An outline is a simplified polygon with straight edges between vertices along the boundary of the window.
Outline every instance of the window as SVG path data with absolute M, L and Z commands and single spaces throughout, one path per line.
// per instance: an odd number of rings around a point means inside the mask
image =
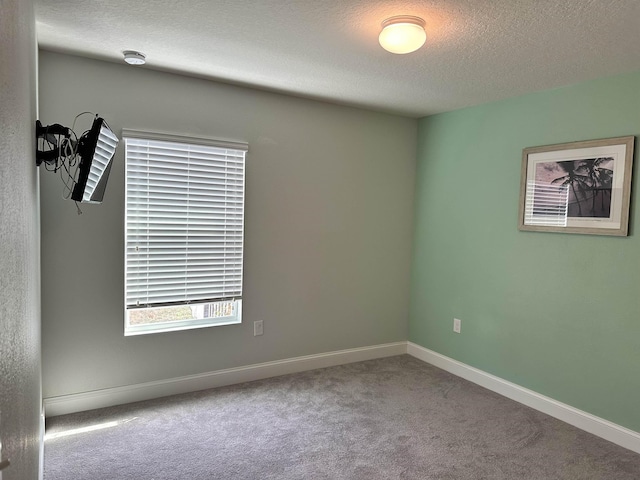
M 241 323 L 243 250 L 245 156 L 247 145 L 123 130 L 126 162 L 126 190 L 125 227 L 126 243 L 125 266 L 125 294 L 126 300 L 125 335 L 132 335 Z

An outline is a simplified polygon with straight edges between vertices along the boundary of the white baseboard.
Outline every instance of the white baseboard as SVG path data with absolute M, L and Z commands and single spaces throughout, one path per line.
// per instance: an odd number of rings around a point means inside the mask
M 640 454 L 640 433 L 636 432 L 490 374 L 410 342 L 399 342 L 298 357 L 152 382 L 48 398 L 44 398 L 45 414 L 49 417 L 128 403 L 268 378 L 293 373 L 408 353 L 412 356 L 504 396 Z
M 41 404 L 40 418 L 39 427 L 39 461 L 38 476 L 38 480 L 44 480 L 44 447 L 45 425 L 45 412 L 44 401 Z M 2 480 L 2 476 L 0 474 L 0 480 Z
M 540 394 L 445 356 L 408 341 L 407 348 L 407 353 L 412 356 L 479 385 L 492 391 L 530 407 L 635 452 L 640 454 L 640 433 L 631 430 Z
M 404 354 L 407 352 L 407 343 L 403 341 L 394 343 L 337 351 L 245 366 L 158 381 L 54 397 L 44 399 L 46 417 L 55 416 L 156 398 L 224 386 L 298 372 L 379 358 Z

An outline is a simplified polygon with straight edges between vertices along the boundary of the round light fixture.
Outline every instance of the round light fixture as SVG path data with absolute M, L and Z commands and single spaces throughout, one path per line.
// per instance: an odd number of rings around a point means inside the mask
M 386 50 L 392 53 L 399 54 L 406 54 L 418 50 L 426 42 L 425 22 L 422 18 L 411 16 L 395 16 L 387 19 L 382 22 L 382 30 L 379 36 L 380 45 Z
M 136 51 L 124 51 L 123 53 L 125 62 L 131 65 L 142 65 L 146 63 L 146 57 L 143 53 Z

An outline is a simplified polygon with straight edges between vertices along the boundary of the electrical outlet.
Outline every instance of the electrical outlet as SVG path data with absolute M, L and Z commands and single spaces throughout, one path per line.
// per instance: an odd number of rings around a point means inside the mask
M 261 320 L 257 320 L 259 321 L 254 321 L 254 336 L 259 336 L 263 335 L 263 321 Z
M 453 331 L 456 333 L 461 333 L 461 320 L 456 318 L 454 318 L 453 323 Z

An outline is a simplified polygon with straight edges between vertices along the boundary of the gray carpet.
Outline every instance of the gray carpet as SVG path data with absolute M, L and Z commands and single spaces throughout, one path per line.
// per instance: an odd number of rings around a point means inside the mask
M 45 446 L 45 480 L 112 480 L 287 479 L 577 479 L 640 480 L 640 456 L 405 355 L 289 375 L 256 382 L 47 419 L 47 433 L 49 437 L 83 427 L 101 425 L 108 428 L 47 439 Z

